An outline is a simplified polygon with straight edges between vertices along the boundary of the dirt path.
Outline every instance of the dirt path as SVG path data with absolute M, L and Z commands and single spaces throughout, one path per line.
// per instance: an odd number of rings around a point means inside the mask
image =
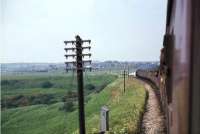
M 142 134 L 165 134 L 164 129 L 165 129 L 164 120 L 164 116 L 160 109 L 160 105 L 158 99 L 158 98 L 155 93 L 151 86 L 145 83 L 145 87 L 148 92 L 148 98 L 146 106 L 146 110 L 143 116 L 142 127 Z

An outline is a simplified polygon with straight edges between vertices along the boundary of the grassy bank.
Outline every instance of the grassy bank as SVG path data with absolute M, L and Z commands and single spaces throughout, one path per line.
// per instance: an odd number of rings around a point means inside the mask
M 90 102 L 86 105 L 87 125 L 87 129 L 88 133 L 94 133 L 98 132 L 99 128 L 99 110 L 102 105 L 106 105 L 109 109 L 109 123 L 110 129 L 108 133 L 115 133 L 120 134 L 131 133 L 137 133 L 138 131 L 139 126 L 140 122 L 140 118 L 144 110 L 145 100 L 146 93 L 143 86 L 136 80 L 131 79 L 126 81 L 126 90 L 124 94 L 123 89 L 123 81 L 122 79 L 118 79 L 118 80 L 111 84 L 104 90 L 103 90 L 101 94 L 98 94 L 92 98 Z
M 20 75 L 16 76 L 3 76 L 1 82 L 1 98 L 2 108 L 12 108 L 21 106 L 25 106 L 39 104 L 51 104 L 53 103 L 62 101 L 62 99 L 69 91 L 74 92 L 75 96 L 77 93 L 77 88 L 76 81 L 75 77 L 74 77 L 67 75 L 66 76 L 62 75 Z M 93 92 L 97 92 L 103 89 L 104 87 L 117 78 L 115 75 L 101 74 L 97 74 L 99 75 L 90 75 L 84 76 L 85 78 L 84 86 L 85 85 L 84 91 L 85 89 L 85 95 L 87 95 Z
M 146 93 L 143 86 L 136 80 L 128 80 L 127 83 L 126 91 L 127 92 L 123 93 L 123 81 L 120 79 L 118 79 L 106 87 L 99 93 L 93 93 L 89 94 L 89 101 L 85 104 L 87 133 L 93 133 L 98 132 L 99 128 L 99 114 L 101 106 L 105 105 L 109 107 L 110 113 L 110 119 L 109 126 L 110 124 L 110 129 L 109 133 L 113 133 L 115 132 L 124 134 L 125 133 L 133 133 L 137 132 L 138 127 L 139 119 L 144 109 L 145 97 Z M 78 111 L 68 112 L 60 111 L 59 109 L 63 104 L 62 102 L 58 102 L 50 105 L 45 105 L 43 104 L 9 109 L 2 111 L 2 134 L 13 134 L 13 132 L 16 134 L 69 134 L 78 132 Z

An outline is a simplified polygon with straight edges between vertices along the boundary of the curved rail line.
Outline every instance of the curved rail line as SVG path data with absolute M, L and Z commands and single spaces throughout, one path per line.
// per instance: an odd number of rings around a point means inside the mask
M 144 134 L 166 134 L 166 130 L 165 119 L 164 112 L 163 114 L 161 104 L 160 102 L 158 92 L 159 92 L 149 81 L 141 79 L 139 79 L 143 85 L 144 85 L 146 90 L 148 93 L 148 95 L 145 108 L 145 113 L 143 115 L 141 127 L 141 133 Z

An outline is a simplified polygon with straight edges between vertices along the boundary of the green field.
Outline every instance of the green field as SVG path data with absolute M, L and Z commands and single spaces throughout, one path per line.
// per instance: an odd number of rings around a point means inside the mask
M 74 103 L 76 104 L 73 111 L 67 112 L 59 109 L 64 105 L 61 99 L 68 90 L 76 91 L 75 81 L 72 85 L 72 76 L 46 76 L 16 76 L 2 77 L 2 80 L 12 81 L 17 84 L 6 85 L 2 86 L 2 99 L 7 99 L 12 98 L 16 96 L 21 95 L 28 97 L 43 94 L 52 94 L 54 99 L 53 103 L 45 104 L 29 105 L 13 107 L 9 108 L 4 108 L 1 112 L 2 134 L 69 134 L 78 132 L 78 118 L 77 103 L 75 100 Z M 126 93 L 123 93 L 122 86 L 123 88 L 123 81 L 120 79 L 115 80 L 116 76 L 105 74 L 91 75 L 86 77 L 85 85 L 90 84 L 96 85 L 94 89 L 85 89 L 86 93 L 85 96 L 86 100 L 85 105 L 86 115 L 86 121 L 87 133 L 97 133 L 99 129 L 99 113 L 101 106 L 105 105 L 109 107 L 110 111 L 110 129 L 109 133 L 113 133 L 115 132 L 124 134 L 127 133 L 137 133 L 139 126 L 140 118 L 144 109 L 145 99 L 146 93 L 143 86 L 136 80 L 127 80 L 126 82 L 127 84 Z M 47 88 L 41 87 L 42 83 L 47 81 L 53 84 Z M 104 88 L 103 90 L 100 88 Z M 116 80 L 113 82 L 111 81 Z
M 24 106 L 36 104 L 51 104 L 56 102 L 60 102 L 62 99 L 69 91 L 74 92 L 74 94 L 77 94 L 76 82 L 75 75 L 74 77 L 69 75 L 65 76 L 66 75 L 18 75 L 16 76 L 2 76 L 1 85 L 1 96 L 2 108 L 12 108 L 20 106 Z M 84 83 L 85 87 L 84 91 L 86 96 L 91 93 L 93 92 L 97 92 L 101 90 L 108 84 L 118 77 L 115 75 L 101 74 L 97 74 L 99 75 L 86 75 L 84 76 L 85 80 Z

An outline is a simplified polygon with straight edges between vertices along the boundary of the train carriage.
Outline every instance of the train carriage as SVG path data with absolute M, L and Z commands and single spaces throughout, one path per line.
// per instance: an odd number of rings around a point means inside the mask
M 167 16 L 166 23 L 166 31 L 164 36 L 164 40 L 163 47 L 161 50 L 160 63 L 160 67 L 158 71 L 158 76 L 154 75 L 156 71 L 144 70 L 138 70 L 136 73 L 138 77 L 145 78 L 155 83 L 160 89 L 162 105 L 166 115 L 167 133 L 172 134 L 200 134 L 200 69 L 200 0 L 168 0 Z

